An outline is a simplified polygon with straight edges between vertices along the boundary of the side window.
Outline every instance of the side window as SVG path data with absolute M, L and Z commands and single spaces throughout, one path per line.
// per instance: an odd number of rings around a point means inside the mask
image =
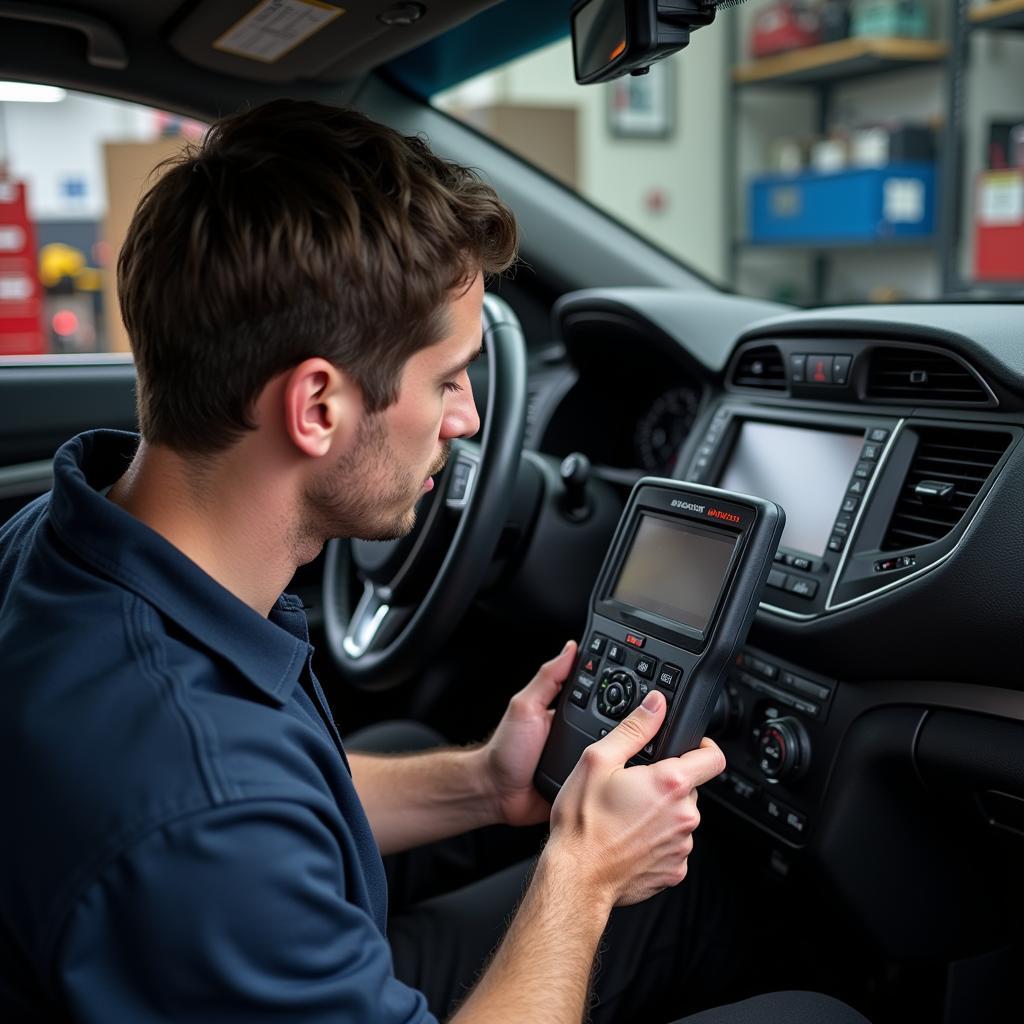
M 104 352 L 128 353 L 128 340 L 119 317 L 116 290 L 116 256 L 135 207 L 156 165 L 204 132 L 201 124 L 143 106 L 45 86 L 0 82 L 0 365 L 12 357 L 91 355 Z

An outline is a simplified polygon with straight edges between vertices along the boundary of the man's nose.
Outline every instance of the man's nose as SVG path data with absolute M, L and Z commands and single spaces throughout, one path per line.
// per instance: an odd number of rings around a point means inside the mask
M 463 390 L 454 394 L 442 420 L 441 439 L 448 440 L 461 437 L 468 438 L 473 436 L 480 430 L 480 420 L 475 401 L 471 384 L 467 373 L 463 382 Z

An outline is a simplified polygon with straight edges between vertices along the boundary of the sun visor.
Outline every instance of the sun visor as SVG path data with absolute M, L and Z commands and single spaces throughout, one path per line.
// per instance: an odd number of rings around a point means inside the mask
M 193 6 L 169 33 L 168 44 L 189 62 L 222 73 L 261 82 L 290 82 L 298 79 L 341 82 L 352 79 L 424 43 L 494 4 L 495 0 L 430 0 L 421 4 L 388 0 L 352 0 L 348 3 L 325 0 L 220 0 Z

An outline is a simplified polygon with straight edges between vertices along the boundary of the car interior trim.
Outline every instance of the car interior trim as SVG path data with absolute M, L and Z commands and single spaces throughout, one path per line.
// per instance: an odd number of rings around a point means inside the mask
M 48 459 L 0 467 L 0 499 L 36 496 L 51 488 L 53 476 L 52 460 Z
M 879 482 L 882 478 L 891 452 L 905 425 L 906 419 L 900 418 L 891 432 L 879 458 L 877 470 L 870 479 L 853 521 L 851 529 L 851 543 L 847 545 L 841 553 L 837 569 L 831 582 L 825 604 L 826 613 L 863 601 L 883 590 L 904 582 L 912 576 L 898 580 L 872 591 L 868 594 L 859 596 L 837 605 L 832 605 L 832 599 L 854 546 L 852 541 L 857 535 L 860 525 Z M 914 575 L 918 575 L 937 563 L 931 563 Z

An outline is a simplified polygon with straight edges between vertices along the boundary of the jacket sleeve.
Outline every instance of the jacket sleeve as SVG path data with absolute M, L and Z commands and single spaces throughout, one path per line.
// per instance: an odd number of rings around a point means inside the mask
M 137 1024 L 156 1021 L 314 1024 L 435 1024 L 422 994 L 395 979 L 389 945 L 369 914 L 346 898 L 344 867 L 339 846 L 330 830 L 310 808 L 286 801 L 254 800 L 218 807 L 185 817 L 152 833 L 111 864 L 77 901 L 56 952 L 57 981 L 71 1018 L 85 1022 L 133 1021 Z

